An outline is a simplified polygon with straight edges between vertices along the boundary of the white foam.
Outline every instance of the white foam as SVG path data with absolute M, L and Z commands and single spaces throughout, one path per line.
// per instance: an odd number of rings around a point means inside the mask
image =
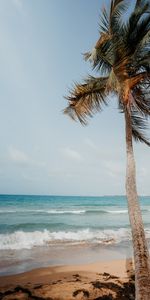
M 128 214 L 128 210 L 127 209 L 119 210 L 100 210 L 99 209 L 87 210 L 81 209 L 83 210 L 70 210 L 48 209 L 50 210 L 42 209 L 17 209 L 13 210 L 9 209 L 8 210 L 4 209 L 5 210 L 1 209 L 0 212 L 0 214 L 7 213 L 36 213 L 53 214 L 77 214 L 94 213 L 102 213 L 119 214 Z M 144 209 L 143 207 L 142 211 L 145 212 L 150 212 L 150 209 Z
M 83 214 L 87 211 L 83 210 L 48 210 L 47 213 L 52 214 Z
M 117 214 L 124 214 L 128 213 L 128 210 L 107 210 L 108 213 Z
M 49 241 L 49 235 L 47 230 L 42 231 L 44 232 L 40 231 L 29 232 L 17 231 L 16 232 L 9 234 L 0 234 L 0 248 L 1 250 L 8 249 L 30 249 L 34 247 L 35 246 L 41 246 L 45 244 Z
M 70 242 L 68 243 L 75 242 L 93 242 L 104 243 L 107 241 L 112 240 L 117 243 L 118 242 L 129 239 L 130 235 L 128 230 L 123 228 L 124 229 L 114 230 L 92 230 L 88 229 L 75 231 L 65 231 L 51 232 L 47 230 L 30 232 L 18 231 L 8 234 L 0 234 L 0 249 L 4 250 L 5 249 L 30 249 L 36 246 L 42 246 L 51 244 L 55 243 Z
M 88 242 L 93 243 L 91 242 L 102 244 L 119 243 L 123 241 L 127 241 L 131 240 L 131 234 L 130 230 L 125 228 L 121 228 L 117 230 L 91 230 L 87 228 L 87 229 L 75 231 L 65 231 L 51 232 L 46 229 L 42 231 L 27 232 L 21 231 L 17 231 L 13 233 L 7 234 L 0 234 L 0 250 L 6 250 L 13 249 L 11 250 L 27 249 L 31 249 L 37 246 L 46 246 L 63 243 L 74 243 L 79 244 L 84 242 Z M 150 228 L 145 230 L 147 238 L 150 238 Z
M 16 210 L 8 210 L 4 209 L 6 210 L 0 210 L 0 213 L 41 213 L 56 214 L 82 214 L 86 212 L 86 210 L 57 210 L 51 209 L 53 210 L 36 209 L 35 210 L 31 209 L 27 209 L 21 210 L 23 209 L 18 210 L 20 209 Z

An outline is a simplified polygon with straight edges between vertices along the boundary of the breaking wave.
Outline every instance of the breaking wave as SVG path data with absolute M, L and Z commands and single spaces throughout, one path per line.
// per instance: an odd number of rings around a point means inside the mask
M 17 231 L 7 234 L 0 234 L 0 250 L 13 249 L 11 250 L 20 249 L 31 249 L 37 246 L 49 246 L 54 244 L 67 243 L 78 243 L 78 244 L 86 242 L 104 244 L 119 243 L 123 241 L 127 241 L 131 239 L 130 230 L 125 228 L 121 228 L 116 230 L 92 230 L 88 229 L 73 231 L 59 231 L 51 232 L 45 228 L 43 231 L 35 231 L 31 232 Z M 149 233 L 150 236 L 150 230 Z

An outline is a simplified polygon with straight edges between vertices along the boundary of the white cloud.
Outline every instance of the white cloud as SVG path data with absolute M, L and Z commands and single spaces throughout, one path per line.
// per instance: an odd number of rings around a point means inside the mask
M 73 160 L 77 161 L 81 161 L 82 159 L 82 157 L 80 153 L 75 150 L 68 147 L 64 148 L 61 150 L 61 151 L 65 157 L 66 157 Z

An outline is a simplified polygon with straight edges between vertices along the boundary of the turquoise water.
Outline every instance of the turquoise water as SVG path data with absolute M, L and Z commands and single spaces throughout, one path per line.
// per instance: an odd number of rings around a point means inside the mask
M 3 275 L 18 273 L 35 268 L 51 265 L 90 263 L 102 260 L 122 259 L 132 255 L 131 235 L 128 215 L 126 198 L 121 196 L 87 197 L 43 196 L 32 196 L 0 195 L 0 274 Z M 142 197 L 140 200 L 146 234 L 149 242 L 150 234 L 150 197 Z
M 127 208 L 126 198 L 122 196 L 86 197 L 46 196 L 30 196 L 0 195 L 0 250 L 19 249 L 30 249 L 34 247 L 65 243 L 67 244 L 94 243 L 103 244 L 118 243 L 130 240 L 130 229 Z M 147 236 L 150 237 L 150 197 L 141 197 L 141 205 Z

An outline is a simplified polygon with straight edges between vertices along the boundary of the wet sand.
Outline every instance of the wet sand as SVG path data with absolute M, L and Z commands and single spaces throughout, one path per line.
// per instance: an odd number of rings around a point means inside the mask
M 98 300 L 102 299 L 107 300 L 115 299 L 118 300 L 130 300 L 134 299 L 134 271 L 131 259 L 119 260 L 100 262 L 90 264 L 78 265 L 70 265 L 50 267 L 35 269 L 31 271 L 15 275 L 7 276 L 0 276 L 0 299 L 6 300 L 13 299 L 34 299 L 65 300 L 77 300 L 81 299 Z

